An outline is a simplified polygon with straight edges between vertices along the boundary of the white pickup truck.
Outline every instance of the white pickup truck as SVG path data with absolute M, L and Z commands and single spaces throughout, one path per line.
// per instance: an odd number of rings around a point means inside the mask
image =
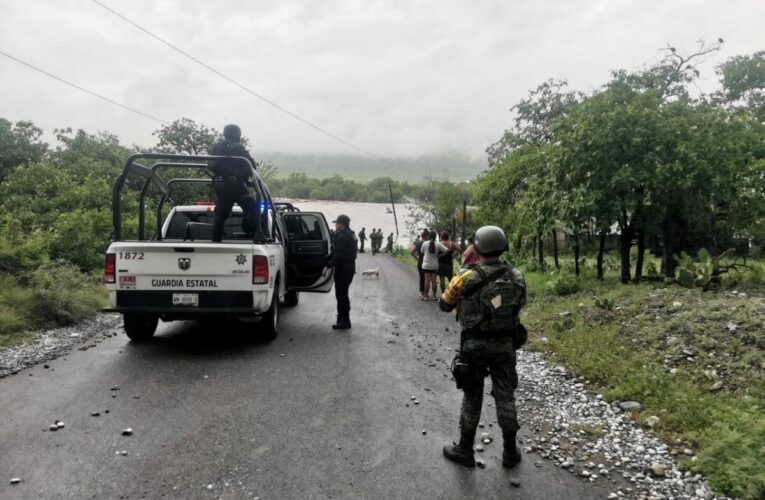
M 246 158 L 226 157 L 245 162 L 251 170 L 249 185 L 261 202 L 261 232 L 256 235 L 247 232 L 241 209 L 237 205 L 225 223 L 223 242 L 210 242 L 214 207 L 212 202 L 172 207 L 162 223 L 162 213 L 176 186 L 212 182 L 198 174 L 207 170 L 208 161 L 224 157 L 189 156 L 142 153 L 129 158 L 114 187 L 112 241 L 105 256 L 104 279 L 112 305 L 103 311 L 123 313 L 125 331 L 131 340 L 146 340 L 154 335 L 159 319 L 166 321 L 192 319 L 231 318 L 246 320 L 261 317 L 255 327 L 264 337 L 273 338 L 278 334 L 280 301 L 289 306 L 297 305 L 300 291 L 329 292 L 333 283 L 331 274 L 323 277 L 322 270 L 331 250 L 329 226 L 323 214 L 316 212 L 302 212 L 287 204 L 275 203 L 266 186 Z M 138 228 L 134 228 L 135 240 L 123 239 L 122 216 L 122 193 L 128 189 L 138 195 Z M 155 205 L 157 230 L 147 237 L 145 213 L 148 193 L 158 191 L 160 196 Z M 198 177 L 163 179 L 161 174 L 165 169 L 173 175 L 186 171 L 196 172 Z M 138 183 L 131 176 L 138 176 Z

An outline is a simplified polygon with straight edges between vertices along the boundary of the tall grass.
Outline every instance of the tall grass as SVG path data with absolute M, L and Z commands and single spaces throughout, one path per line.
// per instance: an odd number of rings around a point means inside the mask
M 19 277 L 0 273 L 0 345 L 8 345 L 25 341 L 30 338 L 27 332 L 39 328 L 69 325 L 94 317 L 98 309 L 106 304 L 106 291 L 98 278 L 82 273 L 75 267 L 61 262 L 43 264 L 34 270 Z

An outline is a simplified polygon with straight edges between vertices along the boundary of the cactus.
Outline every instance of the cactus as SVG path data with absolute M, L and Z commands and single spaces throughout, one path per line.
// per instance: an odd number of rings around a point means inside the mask
M 596 298 L 594 302 L 595 306 L 601 309 L 612 311 L 615 306 L 615 300 L 607 298 L 600 299 Z
M 681 255 L 676 257 L 679 263 L 676 270 L 675 281 L 681 285 L 687 287 L 699 287 L 706 291 L 714 287 L 718 287 L 720 283 L 720 260 L 729 252 L 726 251 L 716 256 L 712 256 L 707 249 L 702 248 L 695 259 L 685 252 L 681 252 Z

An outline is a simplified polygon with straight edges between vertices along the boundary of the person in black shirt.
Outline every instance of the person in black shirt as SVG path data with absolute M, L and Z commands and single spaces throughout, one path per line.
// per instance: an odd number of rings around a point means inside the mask
M 360 247 L 359 252 L 363 253 L 365 252 L 364 248 L 366 239 L 367 239 L 365 229 L 365 227 L 362 227 L 362 230 L 358 233 L 358 238 L 360 242 Z
M 247 230 L 257 235 L 260 231 L 260 201 L 257 194 L 252 188 L 249 166 L 241 161 L 227 159 L 209 160 L 209 167 L 213 175 L 213 185 L 216 196 L 216 201 L 212 232 L 212 242 L 222 242 L 225 221 L 229 216 L 235 202 L 243 209 L 243 215 Z M 247 158 L 254 168 L 256 163 L 247 150 L 241 143 L 241 130 L 237 125 L 229 124 L 224 127 L 224 138 L 213 145 L 209 151 L 209 155 L 220 156 L 238 156 Z
M 337 323 L 332 325 L 333 329 L 351 329 L 350 312 L 350 300 L 348 296 L 349 288 L 355 273 L 355 262 L 357 255 L 357 242 L 355 234 L 350 228 L 350 218 L 346 215 L 339 215 L 335 221 L 336 228 L 333 251 L 323 271 L 325 275 L 330 268 L 334 268 L 335 291 L 337 303 Z

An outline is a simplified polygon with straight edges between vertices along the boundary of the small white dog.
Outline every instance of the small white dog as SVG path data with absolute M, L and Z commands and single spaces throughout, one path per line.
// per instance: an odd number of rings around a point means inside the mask
M 370 278 L 374 277 L 379 280 L 379 268 L 374 268 L 372 269 L 367 269 L 362 271 L 361 276 L 363 278 Z

